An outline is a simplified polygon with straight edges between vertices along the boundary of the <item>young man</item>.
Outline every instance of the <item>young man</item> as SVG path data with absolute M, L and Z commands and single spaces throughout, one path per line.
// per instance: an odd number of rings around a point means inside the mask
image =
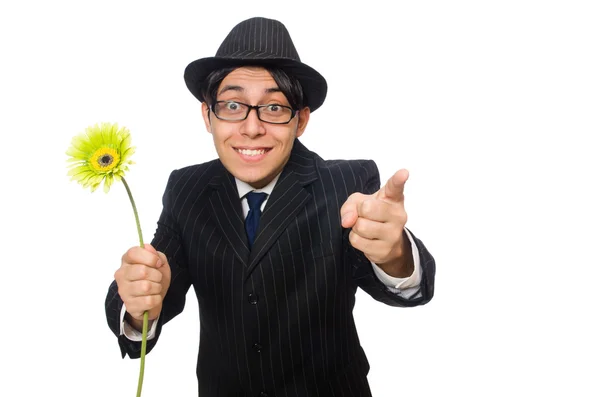
M 381 189 L 376 163 L 369 160 L 325 161 L 302 145 L 298 139 L 306 129 L 311 114 L 325 101 L 327 85 L 320 73 L 301 62 L 286 28 L 278 21 L 254 17 L 235 26 L 214 56 L 193 61 L 186 69 L 184 78 L 190 91 L 202 102 L 202 111 L 207 130 L 212 134 L 219 159 L 173 171 L 163 197 L 163 209 L 152 244 L 143 249 L 135 246 L 126 252 L 107 295 L 106 310 L 109 325 L 118 338 L 123 356 L 139 357 L 141 321 L 145 310 L 152 321 L 147 351 L 155 345 L 164 324 L 183 310 L 187 290 L 193 285 L 198 299 L 201 329 L 197 372 L 200 396 L 371 396 L 367 381 L 368 361 L 360 345 L 352 313 L 357 286 L 384 304 L 399 306 L 414 306 L 427 303 L 433 297 L 435 262 L 422 243 L 405 228 L 406 218 L 403 202 L 403 188 L 409 174 L 400 169 Z

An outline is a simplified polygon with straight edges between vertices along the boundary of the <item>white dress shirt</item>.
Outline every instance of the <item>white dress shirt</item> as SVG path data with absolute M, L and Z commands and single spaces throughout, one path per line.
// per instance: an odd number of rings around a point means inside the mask
M 421 296 L 420 286 L 422 270 L 421 268 L 418 249 L 410 233 L 406 232 L 411 244 L 414 266 L 414 270 L 411 276 L 404 278 L 393 277 L 384 272 L 379 266 L 371 262 L 376 276 L 387 286 L 389 290 L 404 298 L 408 299 Z M 279 175 L 263 188 L 257 189 L 242 181 L 235 179 L 238 191 L 242 204 L 244 219 L 249 211 L 249 206 L 244 196 L 251 191 L 268 193 L 268 195 L 261 205 L 262 212 L 279 177 Z M 142 341 L 142 333 L 129 325 L 124 319 L 126 311 L 124 303 L 121 312 L 121 334 L 123 334 L 129 339 L 133 341 Z M 157 321 L 153 320 L 149 326 L 147 339 L 151 339 L 155 336 Z

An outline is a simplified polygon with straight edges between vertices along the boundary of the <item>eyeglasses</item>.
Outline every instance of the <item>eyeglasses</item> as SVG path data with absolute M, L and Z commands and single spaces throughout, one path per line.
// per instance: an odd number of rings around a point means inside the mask
M 253 108 L 257 111 L 258 119 L 264 122 L 274 124 L 287 124 L 295 117 L 297 112 L 291 107 L 274 103 L 272 104 L 254 106 L 236 101 L 218 101 L 211 106 L 211 109 L 218 119 L 228 121 L 241 121 L 246 119 Z

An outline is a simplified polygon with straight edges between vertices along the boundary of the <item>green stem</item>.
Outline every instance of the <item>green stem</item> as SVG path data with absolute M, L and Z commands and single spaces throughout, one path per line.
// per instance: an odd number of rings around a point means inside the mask
M 132 194 L 128 185 L 124 178 L 121 178 L 122 181 L 125 187 L 134 211 L 135 219 L 137 227 L 138 234 L 140 247 L 144 249 L 144 242 L 143 240 L 141 227 L 137 210 Z
M 138 382 L 138 387 L 136 397 L 141 397 L 142 386 L 143 382 L 145 362 L 146 349 L 148 326 L 148 311 L 145 311 L 143 317 L 142 341 L 141 346 L 140 366 L 140 370 Z
M 143 381 L 145 364 L 146 346 L 147 342 L 148 322 L 148 311 L 145 311 L 143 316 L 142 337 L 141 347 L 140 364 L 140 369 L 138 383 L 138 387 L 136 396 L 141 397 L 141 393 Z M 131 203 L 135 217 L 139 240 L 140 247 L 144 249 L 144 244 L 141 227 L 137 210 L 131 191 L 127 183 L 123 177 L 121 179 L 125 187 Z

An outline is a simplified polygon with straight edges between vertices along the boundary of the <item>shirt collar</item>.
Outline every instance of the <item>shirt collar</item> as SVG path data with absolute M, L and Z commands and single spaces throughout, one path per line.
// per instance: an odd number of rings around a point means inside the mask
M 256 189 L 251 186 L 245 182 L 242 181 L 236 178 L 235 179 L 236 184 L 240 199 L 244 197 L 248 193 L 252 191 L 258 192 L 262 192 L 266 193 L 270 195 L 281 173 L 280 173 L 268 184 L 264 187 L 260 189 Z

